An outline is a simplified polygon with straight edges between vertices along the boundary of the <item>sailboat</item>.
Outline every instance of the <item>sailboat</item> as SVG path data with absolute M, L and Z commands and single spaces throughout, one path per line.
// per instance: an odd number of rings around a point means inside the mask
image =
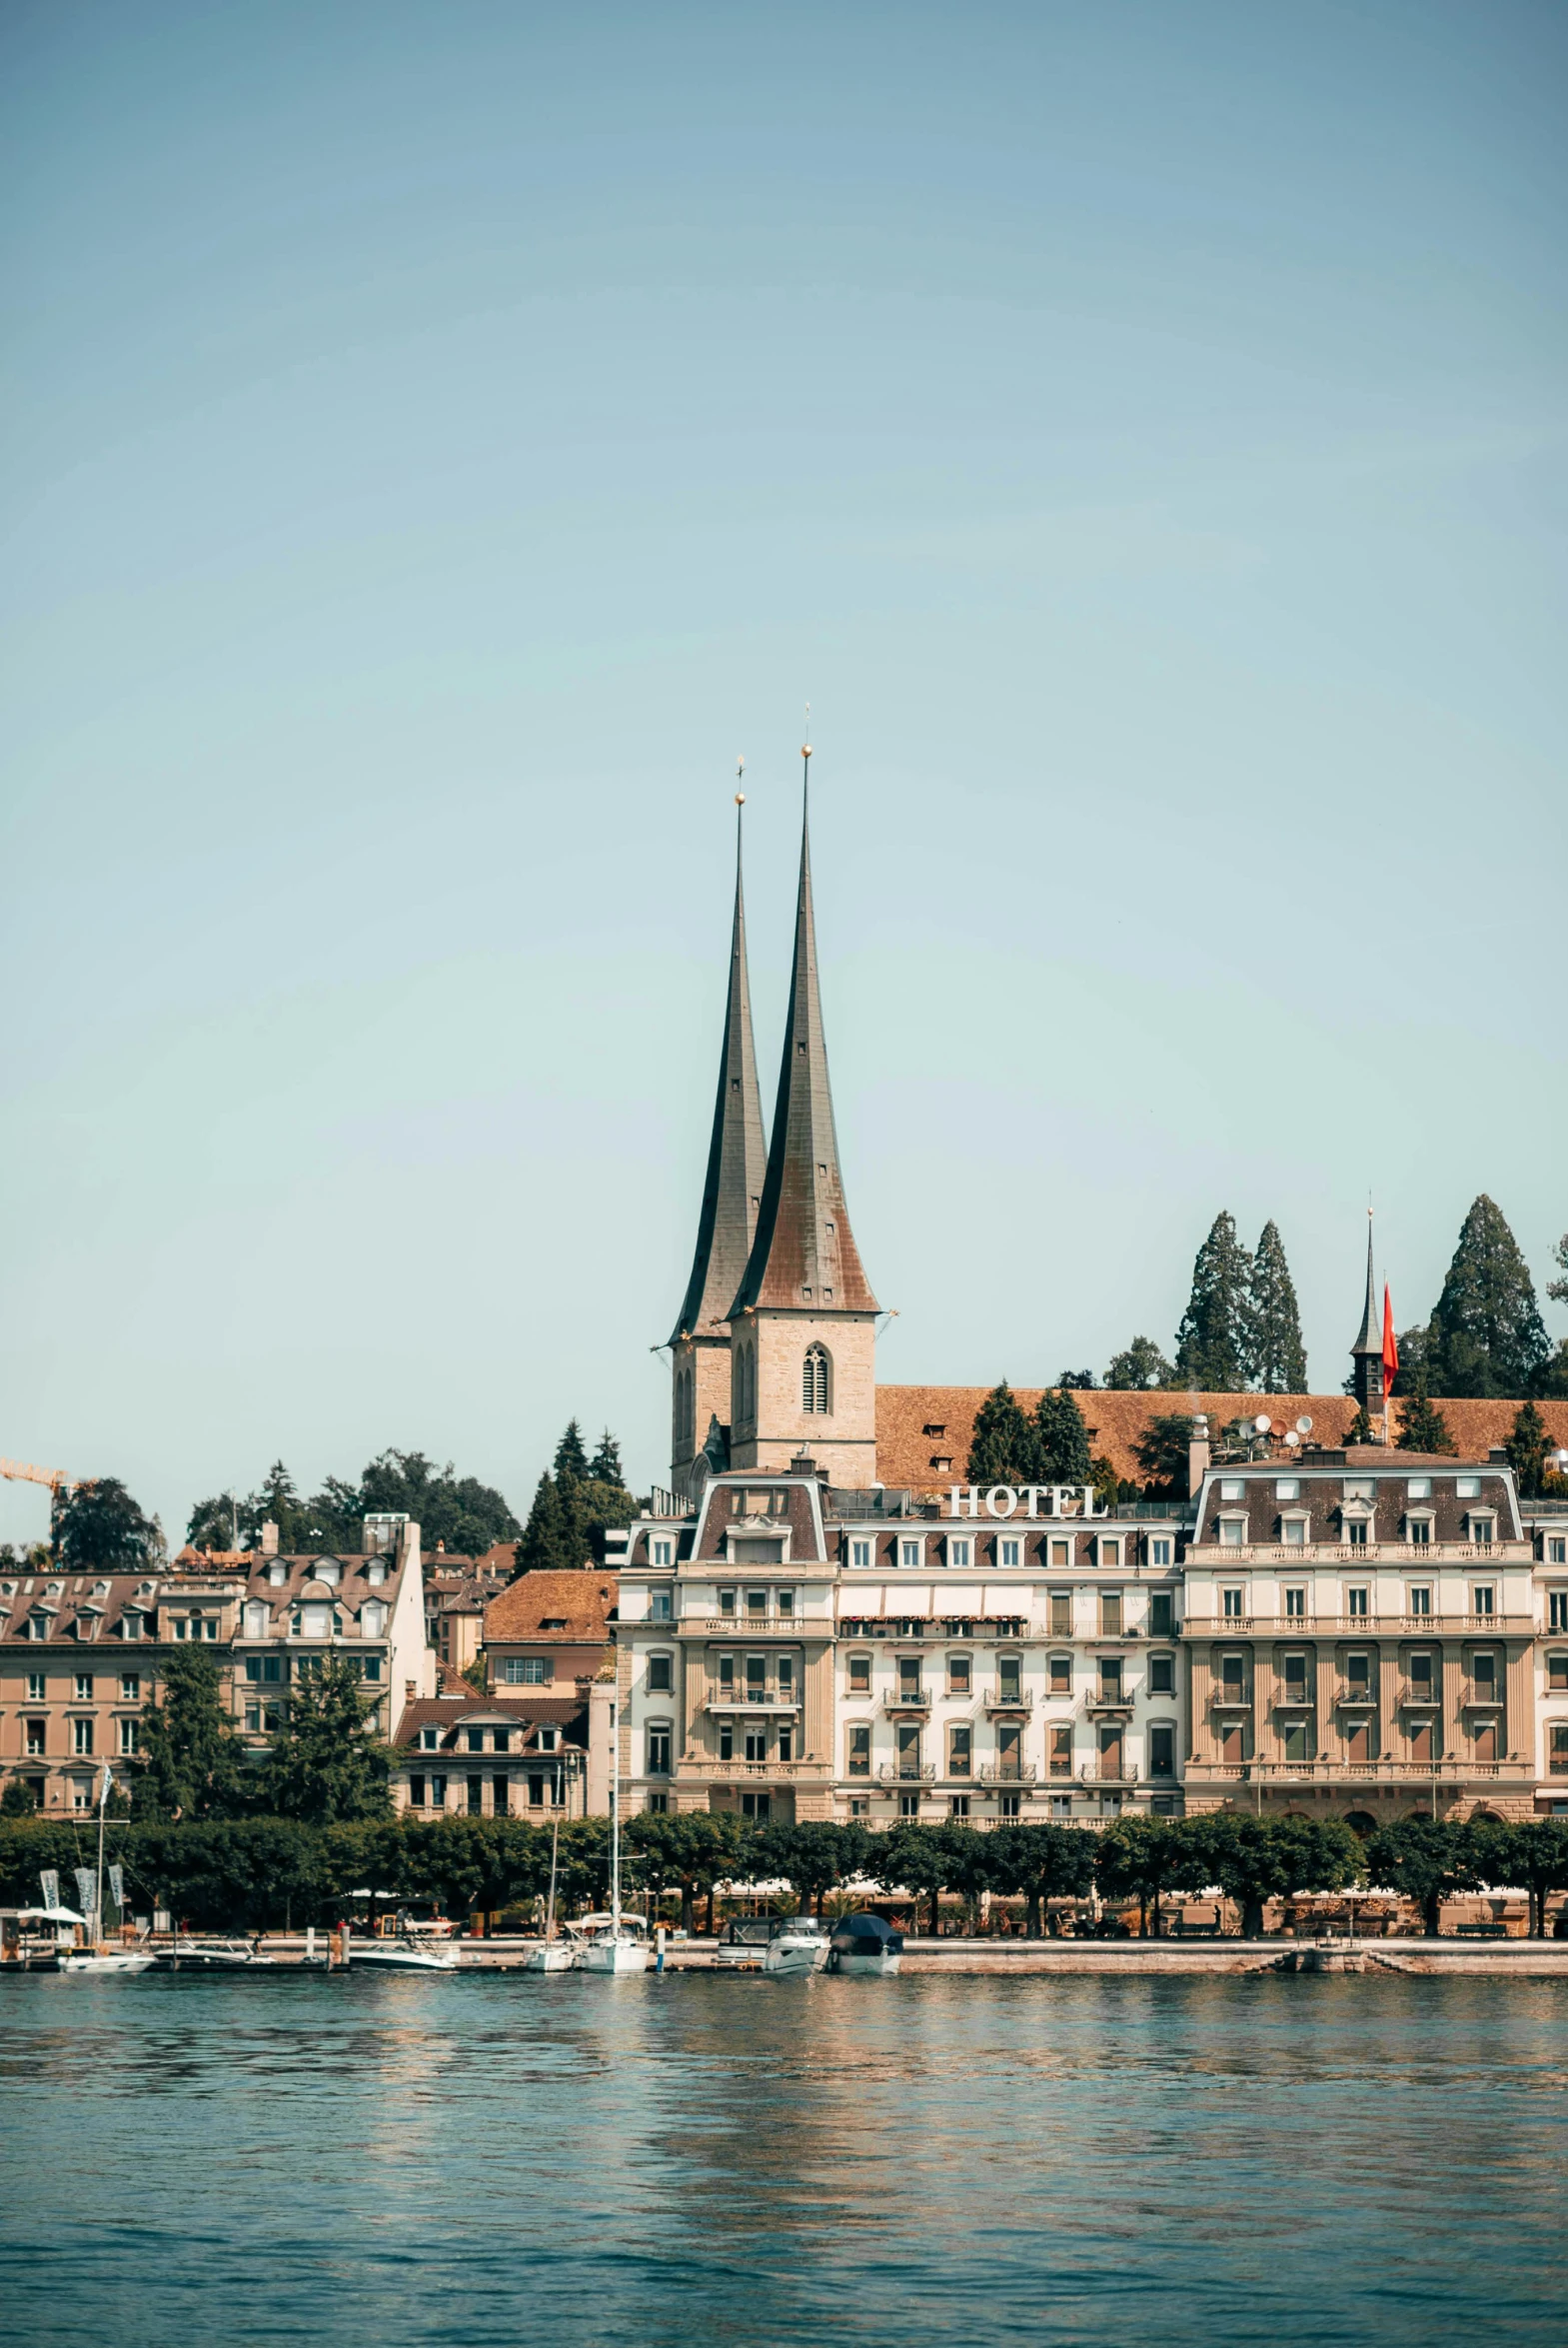
M 560 1817 L 553 1820 L 552 1857 L 544 1944 L 527 1955 L 522 1968 L 534 1972 L 555 1973 L 573 1969 L 579 1952 L 569 1939 L 558 1939 L 556 1931 L 556 1908 Z
M 640 1935 L 641 1920 L 624 1919 L 621 1910 L 619 1735 L 617 1727 L 612 1768 L 611 1801 L 612 1840 L 611 1863 L 611 1906 L 605 1928 L 576 1953 L 576 1967 L 590 1973 L 605 1975 L 645 1973 L 651 1960 L 646 1938 Z
M 91 1947 L 60 1952 L 60 1969 L 66 1973 L 102 1976 L 140 1973 L 150 1968 L 155 1961 L 152 1949 L 132 1948 L 109 1949 L 102 1942 L 102 1925 L 105 1865 L 105 1841 L 107 1802 L 113 1786 L 112 1772 L 106 1760 L 100 1788 L 96 1899 L 92 1921 L 95 1939 Z

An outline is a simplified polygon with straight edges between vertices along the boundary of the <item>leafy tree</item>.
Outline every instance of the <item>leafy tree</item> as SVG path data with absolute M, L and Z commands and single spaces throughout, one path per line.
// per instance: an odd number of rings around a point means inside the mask
M 1104 1384 L 1107 1389 L 1137 1391 L 1168 1387 L 1175 1377 L 1175 1369 L 1152 1340 L 1144 1335 L 1136 1335 L 1125 1350 L 1114 1355 L 1105 1372 Z
M 1034 1446 L 1028 1420 L 1004 1378 L 985 1398 L 977 1412 L 966 1467 L 967 1480 L 978 1485 L 1017 1485 L 1040 1479 L 1033 1474 Z
M 626 1820 L 623 1842 L 650 1872 L 649 1879 L 659 1885 L 678 1884 L 682 1903 L 681 1927 L 690 1933 L 694 1928 L 695 1902 L 700 1895 L 711 1895 L 717 1883 L 732 1876 L 738 1867 L 743 1843 L 743 1821 L 731 1813 L 673 1812 L 664 1815 L 641 1813 Z
M 1086 1368 L 1078 1371 L 1062 1370 L 1055 1382 L 1058 1389 L 1069 1391 L 1078 1390 L 1095 1390 L 1096 1382 L 1092 1370 Z
M 1134 1448 L 1134 1455 L 1147 1480 L 1144 1488 L 1150 1497 L 1187 1497 L 1189 1450 L 1195 1420 L 1191 1413 L 1159 1413 L 1150 1419 Z
M 166 1545 L 157 1519 L 146 1514 L 120 1480 L 108 1477 L 83 1482 L 57 1494 L 53 1514 L 52 1535 L 55 1554 L 67 1570 L 100 1572 L 138 1570 L 163 1560 Z
M 1568 1819 L 1540 1819 L 1505 1823 L 1477 1823 L 1470 1828 L 1473 1859 L 1485 1881 L 1492 1886 L 1524 1885 L 1531 1902 L 1531 1931 L 1537 1937 L 1546 1937 L 1546 1900 L 1553 1891 L 1568 1890 Z
M 380 1698 L 368 1692 L 350 1659 L 333 1654 L 322 1658 L 311 1676 L 296 1681 L 283 1725 L 274 1733 L 265 1769 L 263 1797 L 272 1814 L 321 1825 L 385 1815 L 391 1810 L 387 1785 L 391 1754 L 373 1732 Z
M 1252 1259 L 1248 1295 L 1249 1367 L 1253 1381 L 1264 1393 L 1304 1393 L 1307 1389 L 1307 1360 L 1301 1336 L 1297 1300 L 1277 1224 L 1271 1219 L 1265 1224 Z
M 9 1779 L 0 1795 L 0 1818 L 31 1817 L 38 1809 L 36 1793 L 22 1778 L 14 1776 Z
M 1053 1897 L 1084 1897 L 1093 1883 L 1095 1837 L 1082 1829 L 1054 1824 L 1002 1823 L 987 1836 L 993 1887 L 1026 1899 L 1026 1929 L 1030 1937 L 1040 1936 L 1042 1903 Z
M 119 1854 L 132 1884 L 141 1888 L 151 1904 L 166 1906 L 179 1922 L 200 1930 L 258 1929 L 321 1918 L 324 1885 L 322 1840 L 294 1823 L 269 1816 L 240 1820 L 212 1818 L 169 1825 L 153 1824 L 129 1836 Z
M 1550 1445 L 1550 1438 L 1544 1422 L 1533 1402 L 1526 1401 L 1518 1410 L 1506 1446 L 1507 1453 L 1516 1475 L 1520 1492 L 1527 1496 L 1537 1496 L 1541 1493 L 1545 1457 Z
M 1095 1877 L 1104 1895 L 1113 1899 L 1138 1899 L 1140 1936 L 1146 1937 L 1151 1906 L 1157 1937 L 1161 1897 L 1166 1891 L 1201 1888 L 1206 1879 L 1202 1857 L 1175 1824 L 1152 1817 L 1124 1815 L 1110 1822 L 1099 1834 L 1093 1860 Z
M 933 1937 L 939 1932 L 939 1894 L 967 1871 L 972 1855 L 959 1838 L 973 1835 L 974 1830 L 955 1825 L 899 1821 L 879 1840 L 877 1848 L 882 1855 L 876 1874 L 885 1885 L 903 1885 L 913 1894 L 925 1893 L 930 1903 L 930 1930 Z
M 569 1423 L 558 1443 L 554 1460 L 554 1472 L 558 1481 L 569 1478 L 583 1481 L 588 1479 L 590 1471 L 588 1455 L 582 1437 L 579 1421 L 574 1417 Z
M 1429 1396 L 1427 1376 L 1424 1370 L 1417 1377 L 1413 1392 L 1405 1402 L 1402 1423 L 1396 1439 L 1396 1447 L 1417 1453 L 1455 1455 L 1456 1445 L 1447 1421 Z
M 1503 1214 L 1490 1196 L 1478 1195 L 1467 1214 L 1429 1328 L 1430 1367 L 1439 1391 L 1452 1395 L 1526 1395 L 1548 1356 L 1549 1347 L 1530 1272 Z
M 131 1764 L 133 1814 L 139 1819 L 190 1820 L 233 1817 L 247 1805 L 249 1779 L 245 1752 L 224 1704 L 217 1656 L 204 1647 L 175 1647 L 162 1666 L 161 1698 L 151 1698 L 141 1713 L 138 1760 Z
M 187 1527 L 187 1541 L 193 1546 L 204 1550 L 231 1551 L 236 1545 L 236 1533 L 245 1539 L 248 1531 L 239 1521 L 242 1504 L 237 1495 L 222 1493 L 197 1502 L 191 1512 Z
M 1471 1830 L 1457 1822 L 1410 1816 L 1375 1829 L 1364 1841 L 1365 1864 L 1369 1881 L 1395 1889 L 1421 1906 L 1426 1934 L 1436 1937 L 1440 1928 L 1440 1904 L 1445 1895 L 1477 1889 L 1481 1880 L 1477 1864 L 1481 1851 Z
M 856 1821 L 843 1825 L 822 1821 L 799 1821 L 793 1824 L 769 1826 L 758 1837 L 754 1859 L 760 1876 L 781 1878 L 821 1917 L 827 1893 L 861 1872 L 868 1854 L 870 1837 Z
M 1087 1485 L 1094 1480 L 1087 1430 L 1071 1391 L 1045 1389 L 1038 1400 L 1033 1420 L 1034 1446 L 1033 1475 L 1024 1480 L 1045 1484 Z
M 1236 1393 L 1246 1389 L 1252 1346 L 1250 1322 L 1251 1260 L 1238 1240 L 1233 1216 L 1223 1210 L 1215 1219 L 1195 1258 L 1189 1303 L 1177 1333 L 1175 1367 L 1183 1382 L 1197 1391 Z
M 1266 1819 L 1220 1810 L 1183 1821 L 1182 1830 L 1200 1867 L 1200 1883 L 1214 1883 L 1241 1908 L 1241 1936 L 1252 1939 L 1262 1935 L 1264 1901 L 1296 1892 L 1337 1889 L 1358 1879 L 1363 1863 L 1361 1847 L 1353 1832 L 1340 1821 L 1286 1817 Z

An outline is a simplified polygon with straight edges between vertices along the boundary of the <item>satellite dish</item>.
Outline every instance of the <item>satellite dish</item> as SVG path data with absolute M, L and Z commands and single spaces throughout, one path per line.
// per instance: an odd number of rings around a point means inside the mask
M 1287 1446 L 1295 1446 L 1299 1444 L 1300 1437 L 1294 1428 L 1289 1428 L 1284 1433 L 1283 1440 Z
M 1260 1434 L 1269 1433 L 1271 1426 L 1271 1421 L 1267 1413 L 1258 1413 L 1253 1421 L 1254 1429 Z
M 1303 1415 L 1295 1421 L 1296 1429 L 1303 1436 L 1313 1430 L 1313 1419 L 1308 1415 Z

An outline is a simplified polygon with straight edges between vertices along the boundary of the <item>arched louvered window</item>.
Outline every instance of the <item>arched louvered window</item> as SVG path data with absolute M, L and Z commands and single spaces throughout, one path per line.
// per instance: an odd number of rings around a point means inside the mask
M 825 1347 L 814 1342 L 806 1350 L 802 1364 L 802 1408 L 805 1413 L 824 1414 L 829 1411 L 829 1361 Z

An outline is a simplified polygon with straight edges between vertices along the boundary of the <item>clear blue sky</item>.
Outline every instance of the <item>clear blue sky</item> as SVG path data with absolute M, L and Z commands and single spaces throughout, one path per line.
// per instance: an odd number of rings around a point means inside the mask
M 891 1323 L 883 1378 L 1031 1382 L 1176 1324 L 1197 1243 L 1218 1207 L 1284 1231 L 1317 1385 L 1337 1387 L 1355 1327 L 1368 1188 L 1401 1324 L 1429 1310 L 1470 1198 L 1493 1192 L 1543 1281 L 1568 1213 L 1564 1099 L 1564 142 L 1568 17 L 1559 5 L 1333 4 L 726 7 L 13 0 L 0 17 L 0 191 L 10 348 L 4 395 L 0 1451 L 124 1478 L 179 1533 L 192 1498 L 285 1457 L 304 1486 L 396 1442 L 497 1480 L 520 1507 L 565 1416 L 614 1425 L 644 1486 L 666 1458 L 665 1338 L 688 1273 L 720 1029 L 735 754 L 747 753 L 755 989 L 771 1096 L 786 975 L 802 703 L 812 703 L 819 919 L 840 1139 L 858 1243 Z M 42 1495 L 0 1484 L 0 1538 L 43 1529 Z

